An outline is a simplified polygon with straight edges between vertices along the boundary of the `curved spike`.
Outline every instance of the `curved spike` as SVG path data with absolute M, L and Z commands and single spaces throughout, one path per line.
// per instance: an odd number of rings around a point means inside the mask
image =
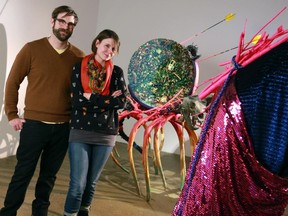
M 189 137 L 190 147 L 190 155 L 192 156 L 195 150 L 198 140 L 198 136 L 195 131 L 190 129 L 191 128 L 187 126 L 187 122 L 186 124 L 185 122 L 184 127 L 185 128 L 187 132 Z
M 169 121 L 173 118 L 175 118 L 175 114 L 171 113 L 171 114 L 167 116 L 163 116 L 157 120 L 155 125 L 154 126 L 154 147 L 155 159 L 158 167 L 160 171 L 160 173 L 162 180 L 164 188 L 166 189 L 167 187 L 166 179 L 164 173 L 162 165 L 160 152 L 164 144 L 164 127 L 163 129 L 164 124 Z M 159 148 L 159 134 L 161 134 L 161 145 Z
M 180 149 L 180 176 L 181 180 L 180 189 L 182 189 L 183 188 L 186 174 L 186 165 L 185 152 L 184 143 L 183 128 L 180 124 L 174 121 L 170 121 L 170 122 L 174 128 L 178 136 Z
M 146 129 L 145 127 L 143 138 L 143 144 L 142 159 L 142 163 L 145 175 L 146 189 L 146 201 L 149 201 L 150 199 L 150 191 L 151 193 L 150 187 L 151 189 L 150 180 L 149 164 L 148 161 L 148 145 L 152 129 L 153 129 L 155 123 L 158 119 L 156 121 L 151 123 Z
M 143 118 L 141 119 L 135 119 L 138 120 L 134 125 L 131 130 L 129 137 L 128 144 L 128 148 L 129 160 L 135 184 L 136 184 L 136 189 L 138 194 L 141 195 L 141 192 L 138 179 L 137 176 L 133 154 L 133 145 L 136 135 L 137 132 L 140 126 L 144 124 L 147 120 Z
M 162 126 L 161 129 L 159 127 L 155 127 L 157 128 L 154 128 L 154 147 L 155 157 L 155 161 L 157 165 L 158 169 L 159 167 L 161 177 L 162 179 L 163 185 L 165 189 L 167 188 L 167 184 L 163 169 L 161 159 L 161 153 L 160 155 L 161 151 L 159 145 L 159 134 L 161 134 L 160 130 L 162 129 Z

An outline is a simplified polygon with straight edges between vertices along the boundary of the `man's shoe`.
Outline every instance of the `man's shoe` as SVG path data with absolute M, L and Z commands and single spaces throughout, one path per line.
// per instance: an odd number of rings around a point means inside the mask
M 81 210 L 78 212 L 78 216 L 89 216 L 89 211 L 85 210 Z

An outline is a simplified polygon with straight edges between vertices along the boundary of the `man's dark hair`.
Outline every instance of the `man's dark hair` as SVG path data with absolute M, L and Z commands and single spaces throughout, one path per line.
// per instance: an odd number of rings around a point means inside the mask
M 57 19 L 58 14 L 65 12 L 66 12 L 66 15 L 64 16 L 74 16 L 75 22 L 74 24 L 76 25 L 77 24 L 79 19 L 77 14 L 76 13 L 71 7 L 64 5 L 62 6 L 60 6 L 54 9 L 54 11 L 52 13 L 52 17 L 53 19 Z

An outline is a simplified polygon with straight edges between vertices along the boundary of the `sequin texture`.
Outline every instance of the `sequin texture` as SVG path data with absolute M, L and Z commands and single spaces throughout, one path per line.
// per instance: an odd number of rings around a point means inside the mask
M 204 141 L 200 151 L 200 157 L 195 166 L 195 173 L 191 175 L 192 165 L 195 159 L 195 153 L 188 168 L 184 186 L 172 214 L 174 216 L 178 215 L 209 216 L 246 216 L 269 215 L 274 216 L 283 214 L 285 208 L 288 203 L 288 180 L 280 177 L 267 170 L 257 161 L 251 144 L 251 140 L 247 131 L 240 100 L 239 99 L 234 85 L 235 78 L 232 77 L 226 89 L 215 107 L 208 129 L 205 134 Z

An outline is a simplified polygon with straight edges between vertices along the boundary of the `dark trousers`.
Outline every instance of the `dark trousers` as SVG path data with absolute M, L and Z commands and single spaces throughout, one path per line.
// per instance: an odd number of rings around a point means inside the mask
M 40 157 L 40 170 L 35 189 L 35 198 L 32 204 L 32 216 L 46 216 L 48 212 L 48 208 L 50 204 L 49 198 L 56 179 L 56 175 L 60 168 L 64 159 L 68 147 L 69 127 L 69 123 L 61 124 L 46 124 L 38 121 L 30 120 L 26 120 L 20 133 L 20 137 L 19 146 L 16 153 L 17 163 L 5 198 L 4 205 L 0 212 L 0 216 L 12 216 L 17 215 L 17 211 L 24 201 L 26 192 L 37 165 L 39 159 Z

